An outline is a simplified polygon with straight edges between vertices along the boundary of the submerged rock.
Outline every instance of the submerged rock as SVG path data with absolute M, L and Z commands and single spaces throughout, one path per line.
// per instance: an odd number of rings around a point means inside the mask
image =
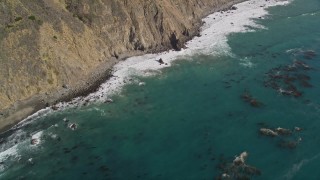
M 259 130 L 262 135 L 269 136 L 273 137 L 278 136 L 278 133 L 270 129 L 264 128 L 260 128 L 260 130 Z
M 314 86 L 310 83 L 310 76 L 309 76 L 304 73 L 308 70 L 314 69 L 304 62 L 299 60 L 295 60 L 292 64 L 284 66 L 280 66 L 276 68 L 271 69 L 266 75 L 267 79 L 263 82 L 265 87 L 270 87 L 273 89 L 277 90 L 282 95 L 295 97 L 297 98 L 302 96 L 303 94 L 301 90 L 296 87 L 306 88 L 310 88 Z
M 304 130 L 303 129 L 299 127 L 294 127 L 294 130 L 299 132 L 300 131 Z
M 39 144 L 39 140 L 35 138 L 34 138 L 32 139 L 31 140 L 31 145 L 35 145 Z
M 284 128 L 279 127 L 275 129 L 275 132 L 280 135 L 291 135 L 292 133 L 292 131 L 288 129 L 284 129 Z
M 251 179 L 253 175 L 254 176 L 261 175 L 261 171 L 255 167 L 248 165 L 245 162 L 248 156 L 248 153 L 245 151 L 238 156 L 236 156 L 232 163 L 227 163 L 223 158 L 222 161 L 218 166 L 218 168 L 223 172 L 216 178 L 223 180 L 223 179 L 227 180 L 242 179 Z
M 245 161 L 248 155 L 248 153 L 246 152 L 241 153 L 239 156 L 235 156 L 237 157 L 233 160 L 233 164 L 239 166 L 237 165 L 241 165 L 245 164 Z
M 308 50 L 303 53 L 304 54 L 304 58 L 307 59 L 312 59 L 317 56 L 316 52 L 312 50 Z
M 261 175 L 261 171 L 255 167 L 250 166 L 246 165 L 245 165 L 243 169 L 243 170 L 246 174 L 253 175 Z
M 291 149 L 295 149 L 297 146 L 299 142 L 300 141 L 287 141 L 283 140 L 279 142 L 278 145 L 279 147 Z
M 77 124 L 73 123 L 69 125 L 69 128 L 72 130 L 76 130 L 78 126 Z
M 250 93 L 247 91 L 245 91 L 241 96 L 241 97 L 244 101 L 248 103 L 253 107 L 260 107 L 264 104 L 262 103 L 256 99 L 252 97 Z
M 262 105 L 262 103 L 257 100 L 253 98 L 253 99 L 250 100 L 250 105 L 254 107 L 261 107 Z

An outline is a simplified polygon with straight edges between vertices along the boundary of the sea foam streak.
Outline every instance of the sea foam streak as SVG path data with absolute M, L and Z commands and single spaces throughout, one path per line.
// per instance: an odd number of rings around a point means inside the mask
M 205 23 L 201 30 L 201 36 L 197 37 L 186 43 L 186 48 L 179 51 L 169 51 L 156 54 L 148 54 L 141 56 L 132 57 L 115 65 L 113 69 L 113 76 L 106 82 L 102 84 L 98 91 L 90 94 L 86 97 L 82 97 L 74 98 L 70 103 L 57 103 L 58 111 L 68 108 L 76 107 L 93 102 L 106 102 L 112 95 L 119 94 L 123 86 L 131 83 L 142 84 L 139 80 L 133 77 L 140 76 L 148 76 L 160 73 L 162 68 L 169 67 L 173 61 L 182 58 L 187 58 L 193 55 L 201 54 L 220 55 L 232 55 L 231 50 L 227 42 L 227 36 L 231 33 L 253 31 L 253 29 L 248 27 L 259 28 L 264 28 L 264 27 L 255 23 L 254 19 L 265 17 L 268 13 L 266 8 L 279 5 L 285 5 L 289 3 L 289 1 L 271 0 L 252 0 L 234 5 L 238 9 L 221 12 L 216 12 L 203 19 Z M 17 129 L 22 127 L 41 117 L 45 116 L 53 112 L 52 108 L 47 108 L 41 110 L 27 118 L 12 128 Z M 156 60 L 160 59 L 162 58 L 166 64 L 161 65 Z M 244 63 L 244 65 L 251 66 L 250 62 L 240 62 L 238 63 Z M 4 150 L 0 155 L 3 153 L 7 155 L 8 153 Z
M 300 163 L 293 164 L 292 168 L 285 174 L 284 178 L 287 179 L 291 179 L 299 172 L 302 167 L 315 160 L 319 158 L 320 157 L 320 153 L 318 154 L 317 154 L 311 158 L 309 159 L 304 159 L 299 162 Z

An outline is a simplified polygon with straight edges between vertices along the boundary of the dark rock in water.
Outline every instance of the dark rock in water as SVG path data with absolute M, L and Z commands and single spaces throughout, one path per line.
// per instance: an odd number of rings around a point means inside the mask
M 305 80 L 301 80 L 300 83 L 303 87 L 309 88 L 313 87 L 309 82 Z
M 37 139 L 31 139 L 31 144 L 34 145 L 38 144 L 39 142 L 39 140 Z
M 248 102 L 249 101 L 252 99 L 251 94 L 249 92 L 245 91 L 241 96 L 241 97 L 243 100 Z
M 71 152 L 71 150 L 65 150 L 64 153 L 67 154 Z
M 290 71 L 290 72 L 298 70 L 297 69 L 297 67 L 293 65 L 288 65 L 285 69 L 285 71 Z
M 253 98 L 249 92 L 247 91 L 245 91 L 241 96 L 241 97 L 244 101 L 248 103 L 253 107 L 260 107 L 264 104 L 260 102 L 256 99 L 254 98 Z
M 71 148 L 73 150 L 78 148 L 78 145 L 76 145 Z
M 251 166 L 245 165 L 243 169 L 243 170 L 246 174 L 253 175 L 261 175 L 261 171 L 260 170 L 256 168 Z
M 77 128 L 77 124 L 73 123 L 69 125 L 69 128 L 73 130 L 76 130 Z
M 292 65 L 285 66 L 281 66 L 272 69 L 268 72 L 266 74 L 267 79 L 263 82 L 265 87 L 270 87 L 275 90 L 277 91 L 281 94 L 287 96 L 292 96 L 297 98 L 302 96 L 303 92 L 296 87 L 300 84 L 302 88 L 308 88 L 313 87 L 311 83 L 310 82 L 310 76 L 303 74 L 306 70 L 313 69 L 303 61 L 296 60 Z
M 297 79 L 294 77 L 292 77 L 288 75 L 286 75 L 283 77 L 283 81 L 285 84 L 289 84 L 295 81 Z
M 230 180 L 239 179 L 250 179 L 254 177 L 252 176 L 257 176 L 261 175 L 261 171 L 255 167 L 251 166 L 246 164 L 245 161 L 248 155 L 248 153 L 246 152 L 244 152 L 242 153 L 234 159 L 232 163 L 227 163 L 223 158 L 223 160 L 220 164 L 219 162 L 218 168 L 223 172 L 215 179 L 226 179 Z
M 311 69 L 311 67 L 305 63 L 301 61 L 295 61 L 294 64 L 294 66 L 298 67 L 302 67 L 303 69 L 307 70 Z
M 317 55 L 315 51 L 311 50 L 308 50 L 304 52 L 304 58 L 307 59 L 312 59 L 316 57 Z
M 295 127 L 294 130 L 298 132 L 303 130 L 301 129 L 303 128 L 298 127 Z
M 283 140 L 279 142 L 278 145 L 278 146 L 282 148 L 295 149 L 297 147 L 298 143 L 297 141 L 285 141 Z
M 294 93 L 293 91 L 293 96 L 296 97 L 301 97 L 302 96 L 302 92 L 296 91 Z
M 99 170 L 104 172 L 109 171 L 109 168 L 107 166 L 103 165 L 101 166 L 100 166 Z
M 274 130 L 277 134 L 282 135 L 291 135 L 292 133 L 292 131 L 291 130 L 278 127 L 279 128 L 277 128 Z
M 60 109 L 59 108 L 58 106 L 54 105 L 51 107 L 51 109 L 56 110 Z
M 287 90 L 290 91 L 297 91 L 297 89 L 293 84 L 289 83 L 288 84 Z
M 270 129 L 264 128 L 260 128 L 260 130 L 259 131 L 261 135 L 273 137 L 278 136 L 278 133 Z
M 263 104 L 255 99 L 251 99 L 250 101 L 250 105 L 254 107 L 261 107 L 262 105 Z
M 239 156 L 235 156 L 237 157 L 233 160 L 233 164 L 237 166 L 242 165 L 246 164 L 245 163 L 246 157 L 247 159 L 248 153 L 246 152 L 241 153 Z
M 278 89 L 280 87 L 276 82 L 272 82 L 269 84 L 271 88 L 276 89 Z
M 162 58 L 161 58 L 157 61 L 161 64 L 164 64 L 164 62 Z
M 307 75 L 303 74 L 296 74 L 296 77 L 300 80 L 311 80 L 311 77 Z

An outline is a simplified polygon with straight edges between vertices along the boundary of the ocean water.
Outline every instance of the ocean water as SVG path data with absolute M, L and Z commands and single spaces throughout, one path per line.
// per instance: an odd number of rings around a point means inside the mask
M 287 5 L 268 8 L 269 15 L 255 21 L 266 28 L 247 27 L 255 31 L 229 34 L 227 42 L 230 50 L 223 54 L 199 53 L 174 61 L 172 66 L 164 69 L 158 75 L 149 77 L 134 77 L 145 83 L 145 85 L 132 84 L 124 86 L 120 94 L 112 95 L 113 103 L 94 103 L 87 106 L 72 108 L 40 117 L 16 129 L 1 135 L 0 158 L 0 179 L 141 179 L 145 180 L 154 179 L 164 180 L 173 179 L 217 179 L 225 173 L 233 179 L 320 179 L 320 95 L 320 0 L 296 0 Z M 259 131 L 261 127 L 273 130 L 278 127 L 289 129 L 293 132 L 289 135 L 279 135 L 274 137 L 264 136 Z M 232 161 L 245 150 L 248 154 L 245 165 L 235 166 Z M 67 127 L 74 122 L 79 126 L 74 131 Z M 31 139 L 39 139 L 39 145 L 30 145 Z M 293 127 L 301 127 L 302 131 L 295 131 Z M 63 122 L 64 117 L 70 122 Z M 247 172 L 250 167 L 254 172 Z

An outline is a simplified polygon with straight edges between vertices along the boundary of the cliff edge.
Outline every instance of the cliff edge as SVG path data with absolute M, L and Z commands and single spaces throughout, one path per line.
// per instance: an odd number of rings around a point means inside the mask
M 0 2 L 0 128 L 9 127 L 43 107 L 51 105 L 62 100 L 67 100 L 75 96 L 83 95 L 96 87 L 108 77 L 109 71 L 115 63 L 127 57 L 149 52 L 157 52 L 173 48 L 178 51 L 187 40 L 198 34 L 198 30 L 201 25 L 201 18 L 214 11 L 230 7 L 234 3 L 241 0 L 151 0 L 102 0 L 98 1 L 84 0 L 5 0 Z

